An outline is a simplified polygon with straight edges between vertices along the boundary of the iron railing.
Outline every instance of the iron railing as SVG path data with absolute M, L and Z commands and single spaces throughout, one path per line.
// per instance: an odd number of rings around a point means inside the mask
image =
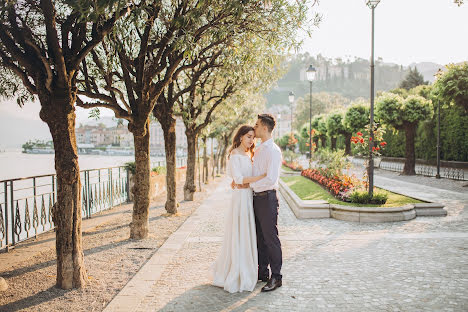
M 465 176 L 465 170 L 462 168 L 456 168 L 442 167 L 440 172 L 441 177 L 456 180 L 466 181 L 468 178 L 468 176 Z M 437 173 L 437 167 L 423 164 L 416 164 L 415 169 L 417 175 L 429 176 L 430 177 L 435 177 Z M 392 161 L 382 160 L 380 163 L 379 168 L 381 169 L 398 172 L 403 172 L 404 164 L 405 163 Z M 363 166 L 365 165 L 365 159 L 353 157 L 351 160 L 352 163 Z
M 5 180 L 0 181 L 0 250 L 8 249 L 18 243 L 40 234 L 54 229 L 52 217 L 52 208 L 56 201 L 56 188 L 57 182 L 55 174 Z M 129 201 L 129 172 L 123 167 L 104 168 L 80 171 L 81 184 L 82 218 L 91 218 L 92 215 Z M 176 158 L 176 167 L 186 166 L 187 158 Z M 153 167 L 166 165 L 165 159 L 158 161 L 152 161 L 151 166 Z
M 0 181 L 0 249 L 8 249 L 18 243 L 40 234 L 54 229 L 54 224 L 52 218 L 52 208 L 56 201 L 56 189 L 57 183 L 56 174 L 21 178 Z M 128 201 L 129 173 L 124 167 L 105 168 L 81 171 L 82 217 L 89 218 L 94 214 L 111 208 Z

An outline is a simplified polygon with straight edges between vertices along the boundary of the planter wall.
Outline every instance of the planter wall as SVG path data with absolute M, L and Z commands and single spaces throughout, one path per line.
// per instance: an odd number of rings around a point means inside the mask
M 400 207 L 390 207 L 386 208 L 372 207 L 358 207 L 330 204 L 328 202 L 321 200 L 310 201 L 302 200 L 280 179 L 279 181 L 280 191 L 295 215 L 298 219 L 317 218 L 333 218 L 339 220 L 366 223 L 394 222 L 411 220 L 419 216 L 446 216 L 447 212 L 442 204 L 436 203 L 424 203 L 410 204 Z
M 154 201 L 158 195 L 166 191 L 166 174 L 161 174 L 153 175 L 153 173 L 150 177 L 150 201 Z M 185 181 L 186 175 L 186 169 L 176 169 L 176 183 L 180 183 Z M 134 183 L 134 176 L 130 173 L 130 191 L 133 187 Z M 133 194 L 131 191 L 129 197 L 132 202 L 133 200 Z

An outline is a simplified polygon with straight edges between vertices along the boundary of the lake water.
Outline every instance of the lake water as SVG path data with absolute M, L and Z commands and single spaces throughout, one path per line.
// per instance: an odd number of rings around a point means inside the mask
M 17 149 L 15 150 L 7 150 L 3 152 L 0 152 L 0 180 L 13 179 L 23 177 L 29 177 L 38 175 L 55 174 L 54 161 L 54 154 L 26 154 Z M 116 166 L 120 166 L 129 161 L 134 161 L 134 156 L 115 156 L 93 155 L 79 155 L 78 160 L 79 162 L 80 170 L 84 170 L 111 167 Z M 152 163 L 165 159 L 160 157 L 152 157 L 151 159 Z

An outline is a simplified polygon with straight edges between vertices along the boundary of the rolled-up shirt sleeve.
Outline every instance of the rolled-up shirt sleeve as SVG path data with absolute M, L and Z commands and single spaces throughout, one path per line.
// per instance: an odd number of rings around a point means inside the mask
M 231 155 L 230 159 L 229 160 L 229 172 L 228 172 L 230 176 L 234 181 L 237 184 L 243 184 L 243 180 L 244 178 L 241 173 L 241 170 L 239 157 L 232 157 L 235 155 Z
M 273 150 L 268 156 L 266 162 L 267 160 L 267 176 L 260 180 L 249 184 L 253 188 L 261 188 L 266 186 L 270 186 L 276 184 L 279 178 L 280 169 L 282 160 L 281 152 L 277 150 Z

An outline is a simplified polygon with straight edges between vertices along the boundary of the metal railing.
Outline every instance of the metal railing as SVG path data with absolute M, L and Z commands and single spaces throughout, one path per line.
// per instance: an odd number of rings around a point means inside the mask
M 56 190 L 57 182 L 55 174 L 5 180 L 0 181 L 0 250 L 7 249 L 18 243 L 43 233 L 54 229 L 52 217 L 52 208 L 56 201 Z M 92 215 L 129 201 L 129 172 L 123 166 L 80 171 L 81 184 L 81 196 L 82 218 L 91 218 Z M 186 166 L 187 158 L 176 158 L 176 167 Z M 151 162 L 152 168 L 158 166 L 166 166 L 165 160 Z
M 468 176 L 465 176 L 465 170 L 461 168 L 457 168 L 441 167 L 440 177 L 456 180 L 466 181 L 468 178 Z M 437 173 L 437 167 L 423 164 L 416 164 L 415 169 L 417 175 L 429 176 L 430 177 L 435 177 Z M 399 172 L 403 172 L 404 163 L 391 161 L 382 160 L 378 168 L 391 171 Z M 352 163 L 363 166 L 365 165 L 365 159 L 353 157 L 351 160 Z
M 52 218 L 52 208 L 57 199 L 56 189 L 57 183 L 56 175 L 53 174 L 0 181 L 0 249 L 8 249 L 18 243 L 43 233 L 54 229 L 54 224 Z M 89 218 L 94 214 L 111 208 L 128 201 L 129 177 L 127 170 L 123 167 L 113 167 L 80 171 L 81 182 L 82 218 Z

